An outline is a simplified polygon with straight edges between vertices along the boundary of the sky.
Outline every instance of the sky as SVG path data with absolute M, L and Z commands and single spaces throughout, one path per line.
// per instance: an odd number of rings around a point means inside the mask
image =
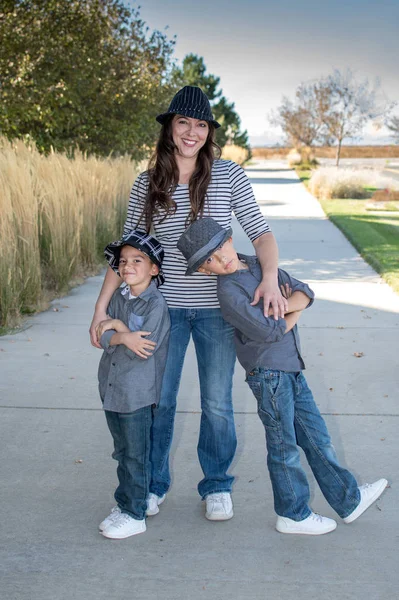
M 271 111 L 277 109 L 283 95 L 293 99 L 299 84 L 328 75 L 335 69 L 345 70 L 349 67 L 360 81 L 367 77 L 372 84 L 377 78 L 380 82 L 380 93 L 390 101 L 399 101 L 399 0 L 333 0 L 273 0 L 167 0 L 141 0 L 140 15 L 151 29 L 165 30 L 169 38 L 176 36 L 175 56 L 180 62 L 189 52 L 203 57 L 208 72 L 220 77 L 220 86 L 228 100 L 233 102 L 240 117 L 243 129 L 247 129 L 252 146 L 282 142 L 281 132 L 271 127 L 268 118 Z M 364 133 L 363 143 L 389 142 L 389 135 L 385 128 L 377 132 L 370 125 Z M 134 0 L 124 2 L 137 8 L 138 3 Z

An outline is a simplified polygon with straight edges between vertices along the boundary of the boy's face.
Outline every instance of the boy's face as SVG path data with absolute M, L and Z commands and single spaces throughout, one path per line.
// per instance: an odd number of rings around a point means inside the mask
M 131 287 L 138 288 L 141 292 L 149 285 L 151 278 L 159 273 L 159 268 L 150 259 L 150 258 L 139 250 L 129 245 L 126 245 L 121 248 L 119 264 L 119 272 L 123 281 Z
M 199 272 L 209 275 L 224 275 L 233 273 L 239 268 L 239 260 L 232 241 L 232 236 L 227 241 L 210 256 L 198 269 Z

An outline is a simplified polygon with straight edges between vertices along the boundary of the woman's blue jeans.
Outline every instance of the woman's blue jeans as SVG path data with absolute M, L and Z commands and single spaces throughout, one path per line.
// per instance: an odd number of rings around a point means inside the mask
M 151 454 L 152 476 L 150 491 L 160 497 L 168 491 L 170 484 L 169 455 L 173 434 L 176 402 L 186 350 L 192 334 L 196 352 L 199 376 L 202 410 L 198 445 L 198 456 L 204 475 L 198 486 L 198 491 L 202 498 L 211 493 L 226 491 L 229 492 L 234 478 L 227 473 L 233 459 L 237 445 L 232 402 L 232 380 L 235 362 L 234 329 L 222 319 L 220 309 L 170 308 L 171 328 L 168 355 L 162 387 L 160 402 L 154 413 Z
M 278 515 L 298 521 L 305 519 L 310 515 L 309 500 L 309 487 L 305 473 L 301 465 L 298 446 L 304 450 L 308 462 L 324 496 L 332 508 L 344 519 L 359 505 L 360 494 L 356 480 L 352 474 L 340 465 L 323 419 L 316 405 L 312 394 L 302 373 L 286 372 L 256 368 L 247 377 L 247 382 L 256 397 L 258 405 L 258 414 L 265 428 L 267 451 L 267 462 L 273 490 L 275 510 Z

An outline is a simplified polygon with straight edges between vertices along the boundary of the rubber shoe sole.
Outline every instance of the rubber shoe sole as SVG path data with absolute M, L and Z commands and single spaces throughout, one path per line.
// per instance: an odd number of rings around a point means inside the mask
M 348 524 L 354 521 L 364 513 L 382 494 L 388 485 L 388 481 L 383 478 L 371 484 L 366 484 L 363 486 L 359 486 L 361 497 L 360 503 L 352 513 L 342 520 L 347 524 Z

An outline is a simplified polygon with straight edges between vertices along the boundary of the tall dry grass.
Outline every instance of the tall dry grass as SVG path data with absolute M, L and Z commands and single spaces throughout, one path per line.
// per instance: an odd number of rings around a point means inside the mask
M 53 153 L 46 157 L 38 153 L 35 147 L 19 141 L 12 143 L 0 138 L 0 326 L 7 326 L 22 313 L 35 310 L 47 290 L 57 293 L 64 291 L 73 277 L 79 274 L 90 272 L 103 260 L 102 251 L 107 242 L 120 236 L 126 211 L 130 187 L 139 170 L 139 166 L 127 157 L 112 159 L 100 159 L 79 154 L 72 160 L 61 154 Z
M 232 144 L 228 144 L 223 147 L 221 157 L 224 159 L 233 161 L 240 165 L 242 165 L 249 159 L 251 154 L 249 150 Z

